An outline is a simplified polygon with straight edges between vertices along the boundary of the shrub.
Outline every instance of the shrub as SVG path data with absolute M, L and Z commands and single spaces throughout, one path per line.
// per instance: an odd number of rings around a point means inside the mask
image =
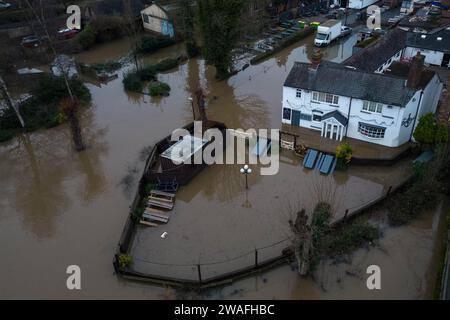
M 429 145 L 444 143 L 448 140 L 448 131 L 447 127 L 443 124 L 438 123 L 432 113 L 427 113 L 420 118 L 417 126 L 413 134 L 415 140 L 422 144 Z
M 149 65 L 142 68 L 137 71 L 137 75 L 141 81 L 150 81 L 155 79 L 156 74 L 156 70 L 154 66 L 150 65 Z
M 390 225 L 397 226 L 404 225 L 414 218 L 425 209 L 431 207 L 435 202 L 437 195 L 434 181 L 427 178 L 424 180 L 418 180 L 407 186 L 396 194 L 391 197 L 389 203 L 389 208 L 388 217 Z
M 326 249 L 329 255 L 335 255 L 344 254 L 356 249 L 360 247 L 366 243 L 370 243 L 376 240 L 380 237 L 380 232 L 378 227 L 371 225 L 367 222 L 359 219 L 345 226 L 340 230 L 329 236 L 326 240 Z
M 1 129 L 0 132 L 0 142 L 3 142 L 8 140 L 14 137 L 15 132 L 12 130 L 7 130 Z
M 149 84 L 149 93 L 151 96 L 155 96 L 164 95 L 168 93 L 171 89 L 169 85 L 165 83 L 156 81 Z
M 119 268 L 123 270 L 124 269 L 128 268 L 131 264 L 132 262 L 132 258 L 130 255 L 124 254 L 120 254 L 118 257 Z
M 347 163 L 351 161 L 352 155 L 353 152 L 351 147 L 348 143 L 344 142 L 345 143 L 341 143 L 336 149 L 336 156 L 338 159 L 342 159 L 346 161 Z
M 161 72 L 169 70 L 177 67 L 179 63 L 178 59 L 166 58 L 155 65 L 156 72 Z
M 143 86 L 141 82 L 140 78 L 136 71 L 133 71 L 126 73 L 123 79 L 124 88 L 129 91 L 140 92 L 142 92 L 142 88 Z
M 107 61 L 103 63 L 96 63 L 91 66 L 96 72 L 111 72 L 116 70 L 120 68 L 121 67 L 121 63 L 116 61 Z
M 162 48 L 167 47 L 174 44 L 176 42 L 175 41 L 169 38 L 163 37 L 156 37 L 147 35 L 143 37 L 142 38 L 138 46 L 137 51 L 140 53 L 151 53 L 156 51 Z
M 91 25 L 87 25 L 81 32 L 76 35 L 76 40 L 83 49 L 88 49 L 92 47 L 96 42 L 96 37 L 95 33 L 90 26 Z
M 124 25 L 125 24 L 123 18 L 116 16 L 104 16 L 100 15 L 91 20 L 89 24 L 90 28 L 91 28 L 95 35 L 96 39 L 95 39 L 98 43 L 112 40 L 117 38 L 123 35 Z
M 41 78 L 39 82 L 36 90 L 34 90 L 33 95 L 37 98 L 40 103 L 48 103 L 59 102 L 61 99 L 70 97 L 69 96 L 63 76 L 59 77 L 45 75 Z M 68 80 L 73 94 L 79 101 L 84 102 L 88 102 L 92 99 L 88 88 L 78 79 L 73 78 Z

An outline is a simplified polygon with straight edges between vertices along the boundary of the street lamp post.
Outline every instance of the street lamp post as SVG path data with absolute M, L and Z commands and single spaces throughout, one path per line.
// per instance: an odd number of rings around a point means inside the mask
M 247 190 L 248 188 L 248 174 L 251 174 L 252 173 L 252 169 L 247 165 L 244 166 L 244 167 L 240 169 L 240 172 L 245 175 L 246 187 Z
M 190 101 L 192 110 L 193 118 L 194 122 L 196 120 L 194 107 L 193 99 L 194 98 L 190 97 L 187 99 Z

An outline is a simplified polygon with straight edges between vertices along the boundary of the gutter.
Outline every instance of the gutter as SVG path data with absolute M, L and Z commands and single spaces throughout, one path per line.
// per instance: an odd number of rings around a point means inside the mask
M 420 108 L 421 108 L 422 99 L 424 91 L 425 90 L 421 90 L 420 97 L 419 96 L 419 101 L 415 116 L 414 120 L 413 125 L 410 136 L 409 140 L 410 142 L 413 137 L 413 135 L 415 127 L 417 120 L 418 113 Z
M 348 118 L 347 120 L 348 122 L 346 127 L 345 136 L 347 138 L 349 123 L 350 125 L 350 116 L 352 103 L 353 97 L 350 97 L 349 109 L 347 117 Z

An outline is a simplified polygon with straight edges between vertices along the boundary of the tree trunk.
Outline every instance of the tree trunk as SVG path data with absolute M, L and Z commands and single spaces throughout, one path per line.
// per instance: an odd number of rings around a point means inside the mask
M 311 239 L 311 234 L 312 233 L 308 232 L 305 237 L 303 241 L 303 244 L 301 252 L 301 256 L 299 266 L 299 274 L 303 276 L 305 276 L 309 273 L 310 269 L 310 261 Z
M 86 148 L 81 134 L 81 128 L 79 122 L 78 116 L 77 116 L 75 108 L 73 108 L 67 113 L 70 124 L 73 142 L 75 147 L 75 150 L 79 152 L 80 151 L 84 150 Z
M 3 97 L 7 104 L 9 109 L 10 108 L 13 109 L 17 116 L 22 127 L 25 127 L 25 123 L 20 113 L 18 106 L 15 105 L 12 100 L 9 94 L 6 84 L 1 76 L 0 77 L 0 95 Z

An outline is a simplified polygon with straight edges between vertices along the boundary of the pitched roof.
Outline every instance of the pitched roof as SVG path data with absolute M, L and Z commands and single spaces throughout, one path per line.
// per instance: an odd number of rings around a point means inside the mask
M 422 49 L 426 49 L 450 53 L 450 27 L 447 28 L 434 33 L 423 34 L 417 33 L 409 33 L 407 37 L 406 44 L 408 46 Z
M 391 64 L 391 66 L 383 73 L 390 75 L 401 77 L 406 79 L 408 76 L 410 68 L 410 63 L 404 62 L 400 62 L 396 61 Z M 433 77 L 437 74 L 433 71 L 428 69 L 424 69 L 421 73 L 421 77 L 419 82 L 418 85 L 419 88 L 425 88 Z
M 362 71 L 336 63 L 326 61 L 322 61 L 317 70 L 311 70 L 311 64 L 296 62 L 290 72 L 284 84 L 284 86 L 328 93 L 387 104 L 399 106 L 403 106 L 410 100 L 414 93 L 414 91 L 405 86 L 407 79 L 395 76 Z
M 336 110 L 333 111 L 328 113 L 322 116 L 322 120 L 325 120 L 330 118 L 334 118 L 343 125 L 346 126 L 348 122 L 348 119 L 338 111 Z
M 373 43 L 355 53 L 348 59 L 343 62 L 346 65 L 352 66 L 361 70 L 373 72 L 379 68 L 380 66 L 405 47 L 407 32 L 400 29 L 394 29 L 394 30 L 386 34 Z

